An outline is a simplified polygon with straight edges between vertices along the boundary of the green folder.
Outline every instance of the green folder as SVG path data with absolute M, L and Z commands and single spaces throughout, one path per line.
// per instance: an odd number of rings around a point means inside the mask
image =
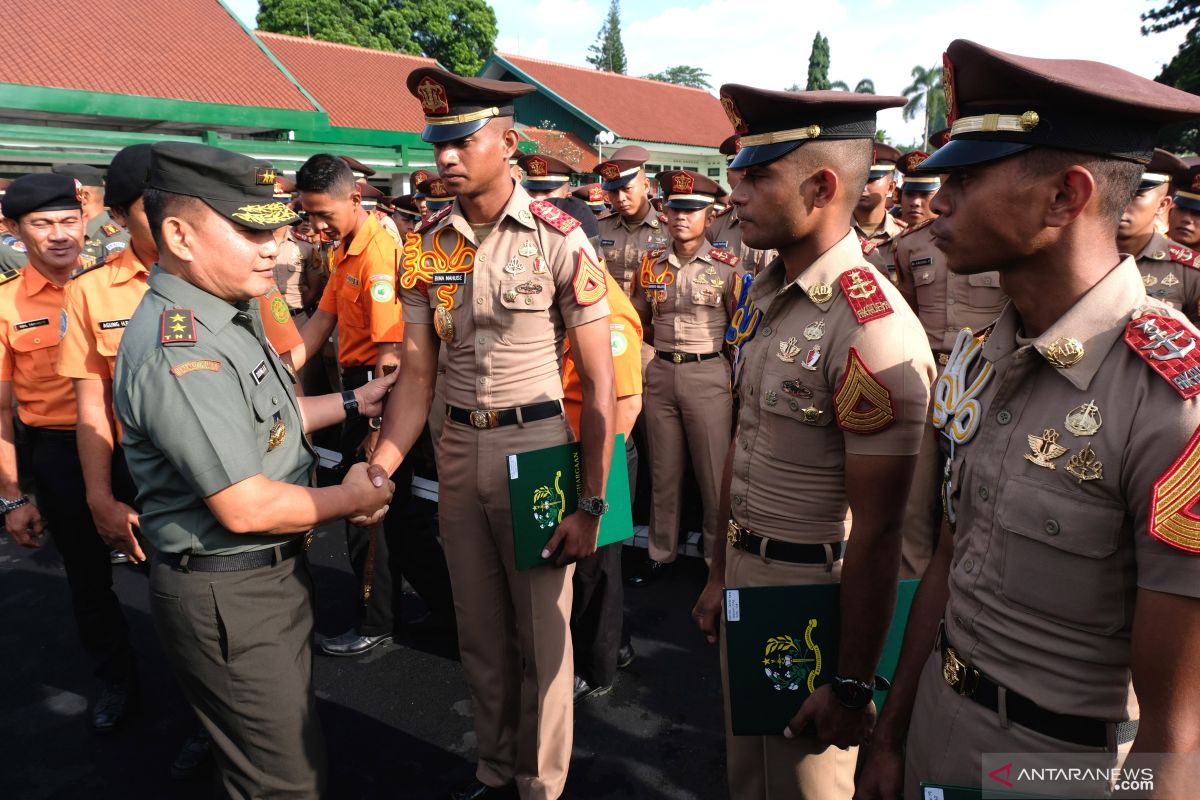
M 836 671 L 840 630 L 839 584 L 826 584 L 726 589 L 725 594 L 725 638 L 733 734 L 738 735 L 779 735 L 806 699 L 816 688 L 830 682 Z M 890 681 L 894 674 L 917 581 L 905 580 L 899 583 L 896 609 L 876 674 Z M 876 691 L 874 700 L 881 709 L 886 694 Z
M 575 442 L 528 452 L 508 455 L 509 489 L 514 536 L 516 569 L 524 570 L 552 562 L 557 554 L 543 560 L 541 554 L 558 524 L 577 509 L 582 487 L 580 444 Z M 634 537 L 624 433 L 615 437 L 613 454 L 605 494 L 609 509 L 601 518 L 598 547 Z

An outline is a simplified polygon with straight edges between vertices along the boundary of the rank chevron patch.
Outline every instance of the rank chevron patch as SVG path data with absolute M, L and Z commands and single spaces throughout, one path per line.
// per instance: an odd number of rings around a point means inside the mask
M 589 306 L 597 302 L 607 294 L 606 271 L 592 260 L 585 249 L 580 247 L 578 262 L 573 281 L 573 286 L 576 302 L 582 306 Z
M 870 371 L 855 348 L 850 346 L 845 374 L 834 396 L 834 404 L 837 421 L 843 430 L 861 434 L 874 434 L 887 429 L 895 420 L 894 404 L 890 392 Z
M 1189 510 L 1200 497 L 1200 429 L 1199 427 L 1173 465 L 1156 482 L 1153 487 L 1148 525 L 1148 532 L 1156 538 L 1172 546 L 1194 553 L 1200 553 L 1200 519 Z

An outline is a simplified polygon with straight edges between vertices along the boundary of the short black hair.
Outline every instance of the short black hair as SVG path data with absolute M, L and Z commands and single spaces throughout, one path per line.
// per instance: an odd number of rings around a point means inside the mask
M 1036 147 L 1019 154 L 1027 174 L 1036 176 L 1064 170 L 1073 165 L 1080 165 L 1091 173 L 1096 183 L 1100 212 L 1115 229 L 1125 208 L 1134 197 L 1145 169 L 1144 165 L 1129 161 L 1092 154 L 1046 147 Z
M 325 152 L 311 156 L 297 172 L 296 181 L 297 190 L 303 192 L 314 192 L 328 194 L 352 193 L 355 183 L 355 176 L 349 165 L 337 156 Z
M 142 195 L 144 208 L 153 237 L 160 252 L 164 252 L 164 243 L 162 239 L 162 225 L 166 218 L 173 217 L 187 218 L 195 213 L 198 207 L 204 202 L 194 197 L 166 191 L 147 186 Z

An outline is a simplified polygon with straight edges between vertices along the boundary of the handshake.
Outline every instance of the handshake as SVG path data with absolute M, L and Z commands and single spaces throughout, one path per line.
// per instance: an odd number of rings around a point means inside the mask
M 367 527 L 381 521 L 388 511 L 395 486 L 382 466 L 375 464 L 369 465 L 363 462 L 353 464 L 340 486 L 349 496 L 352 512 L 347 515 L 352 525 Z

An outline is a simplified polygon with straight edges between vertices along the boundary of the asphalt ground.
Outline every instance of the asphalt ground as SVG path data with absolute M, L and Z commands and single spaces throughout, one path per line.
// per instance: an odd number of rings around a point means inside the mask
M 178 747 L 197 726 L 166 665 L 149 618 L 147 580 L 138 567 L 116 567 L 114 579 L 139 657 L 140 694 L 136 710 L 124 727 L 109 736 L 96 736 L 87 726 L 88 704 L 98 688 L 76 634 L 62 565 L 49 540 L 37 551 L 25 550 L 0 536 L 0 759 L 0 799 L 119 798 L 212 798 L 214 786 L 209 773 L 187 782 L 172 781 L 168 769 Z M 688 614 L 706 574 L 700 558 L 682 557 L 651 587 L 626 590 L 626 608 L 637 657 L 610 694 L 577 705 L 574 753 L 566 796 L 572 798 L 703 800 L 726 797 L 718 654 L 693 627 Z M 451 632 L 415 639 L 407 635 L 358 659 L 333 658 L 314 653 L 315 685 L 331 768 L 329 798 L 440 798 L 473 778 L 475 752 L 469 695 Z M 339 635 L 354 623 L 355 588 L 339 526 L 322 529 L 308 554 L 316 585 L 316 636 Z M 419 598 L 406 597 L 406 620 L 422 614 Z M 644 550 L 624 548 L 626 570 L 644 557 Z

